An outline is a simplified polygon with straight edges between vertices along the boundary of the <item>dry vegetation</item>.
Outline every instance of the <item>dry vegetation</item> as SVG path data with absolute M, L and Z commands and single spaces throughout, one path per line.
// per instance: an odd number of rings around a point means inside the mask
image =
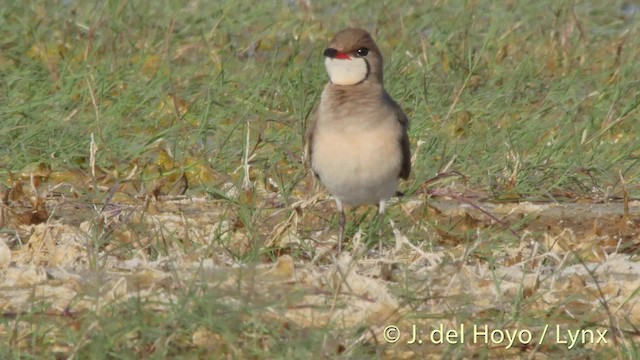
M 473 357 L 586 358 L 591 356 L 639 357 L 640 221 L 638 90 L 640 69 L 638 5 L 595 1 L 571 4 L 474 1 L 400 2 L 396 5 L 292 1 L 246 4 L 233 2 L 142 5 L 129 1 L 88 5 L 63 2 L 8 3 L 0 12 L 1 49 L 0 130 L 0 357 L 111 358 L 183 357 L 196 358 L 448 358 Z M 335 258 L 336 224 L 334 203 L 312 178 L 302 161 L 301 140 L 305 122 L 325 79 L 319 56 L 325 39 L 346 24 L 372 28 L 387 59 L 387 88 L 410 114 L 414 172 L 404 187 L 406 195 L 392 204 L 382 226 L 372 221 L 374 209 L 360 208 L 349 211 L 347 251 Z M 413 329 L 420 331 L 422 343 L 411 343 Z M 385 247 L 380 255 L 375 245 L 381 236 Z M 451 330 L 449 341 L 435 342 Z M 489 337 L 475 336 L 486 327 Z M 370 20 L 349 18 L 356 13 Z

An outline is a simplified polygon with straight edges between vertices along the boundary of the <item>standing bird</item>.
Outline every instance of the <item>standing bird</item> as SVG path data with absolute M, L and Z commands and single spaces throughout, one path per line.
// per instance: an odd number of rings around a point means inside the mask
M 383 88 L 383 61 L 381 53 L 369 33 L 363 29 L 348 28 L 337 33 L 324 51 L 325 65 L 330 81 L 324 88 L 314 118 L 308 126 L 305 136 L 307 154 L 314 172 L 335 199 L 340 215 L 339 221 L 340 229 L 337 253 L 341 252 L 345 227 L 344 204 L 355 206 L 367 204 L 379 204 L 379 215 L 384 214 L 387 201 L 396 194 L 399 178 L 407 180 L 411 169 L 409 140 L 407 130 L 410 121 L 400 107 Z

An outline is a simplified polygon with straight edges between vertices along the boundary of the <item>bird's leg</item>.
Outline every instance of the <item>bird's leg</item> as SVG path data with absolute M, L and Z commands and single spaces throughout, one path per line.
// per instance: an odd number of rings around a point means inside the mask
M 338 199 L 336 197 L 335 201 L 339 212 L 339 232 L 338 245 L 338 249 L 337 251 L 338 255 L 341 253 L 342 245 L 343 244 L 345 228 L 346 218 L 342 202 Z
M 385 213 L 387 200 L 380 200 L 379 205 L 378 213 L 381 215 L 383 215 Z
M 378 213 L 376 217 L 376 226 L 378 231 L 379 249 L 379 253 L 381 257 L 383 253 L 382 241 L 383 227 L 383 226 L 380 226 L 380 220 L 382 223 L 382 225 L 384 225 L 384 218 L 387 200 L 380 200 L 379 205 Z

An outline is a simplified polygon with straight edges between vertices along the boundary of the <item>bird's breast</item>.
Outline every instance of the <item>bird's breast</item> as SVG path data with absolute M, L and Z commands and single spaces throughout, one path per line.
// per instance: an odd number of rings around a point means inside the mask
M 316 129 L 312 146 L 312 166 L 323 183 L 332 194 L 348 204 L 357 205 L 367 203 L 375 203 L 393 196 L 397 188 L 399 171 L 401 165 L 400 130 L 399 125 L 395 119 L 364 119 L 360 116 L 355 118 L 332 119 L 323 123 L 321 118 Z

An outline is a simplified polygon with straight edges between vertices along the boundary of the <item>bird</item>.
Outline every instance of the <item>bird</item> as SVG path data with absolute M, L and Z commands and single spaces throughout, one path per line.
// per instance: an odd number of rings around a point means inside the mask
M 383 84 L 383 56 L 368 31 L 357 28 L 347 28 L 336 33 L 323 53 L 325 66 L 330 81 L 325 85 L 313 116 L 309 120 L 305 134 L 305 150 L 307 158 L 315 175 L 334 198 L 339 215 L 338 255 L 342 250 L 346 219 L 343 206 L 378 205 L 378 215 L 384 215 L 388 200 L 398 193 L 399 179 L 407 180 L 411 171 L 411 156 L 408 132 L 409 119 L 398 104 L 386 91 Z

